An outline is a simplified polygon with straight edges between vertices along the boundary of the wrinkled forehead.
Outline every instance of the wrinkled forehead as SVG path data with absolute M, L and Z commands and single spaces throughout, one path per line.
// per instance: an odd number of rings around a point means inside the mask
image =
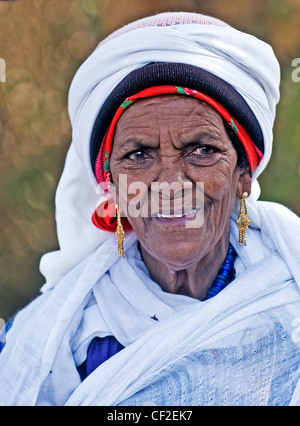
M 171 115 L 173 116 L 177 114 L 179 115 L 183 114 L 188 115 L 194 112 L 201 116 L 203 114 L 207 111 L 215 112 L 219 115 L 212 106 L 203 100 L 192 97 L 173 94 L 162 94 L 142 99 L 138 99 L 128 108 L 124 112 L 118 121 L 125 117 L 132 116 L 140 117 L 138 116 L 149 113 L 156 115 L 158 119 L 162 116 L 166 118 Z
M 168 141 L 174 143 L 179 148 L 192 141 L 208 139 L 219 139 L 224 138 L 230 141 L 225 130 L 224 122 L 220 114 L 210 105 L 202 100 L 178 95 L 162 95 L 138 100 L 128 108 L 124 112 L 119 119 L 116 126 L 112 148 L 112 153 L 117 151 L 121 148 L 130 149 L 134 146 L 145 144 L 152 147 L 159 147 L 161 141 Z
M 224 127 L 221 115 L 209 104 L 202 100 L 191 97 L 173 94 L 167 95 L 160 95 L 143 99 L 139 99 L 133 103 L 130 107 L 126 109 L 117 122 L 115 134 L 122 133 L 125 128 L 131 130 L 133 134 L 135 130 L 142 132 L 145 128 L 155 130 L 159 125 L 163 126 L 178 125 L 185 128 L 185 130 L 202 123 L 209 122 L 213 123 L 217 126 Z

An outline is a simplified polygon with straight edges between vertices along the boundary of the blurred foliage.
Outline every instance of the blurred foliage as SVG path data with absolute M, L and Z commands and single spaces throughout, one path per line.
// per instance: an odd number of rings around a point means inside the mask
M 6 61 L 6 83 L 0 83 L 0 217 L 0 317 L 6 319 L 36 296 L 44 280 L 38 271 L 39 260 L 43 253 L 57 248 L 54 213 L 54 198 L 56 186 L 63 168 L 64 160 L 71 138 L 71 131 L 67 110 L 68 89 L 73 76 L 79 66 L 101 39 L 117 28 L 135 19 L 159 12 L 181 10 L 210 14 L 226 21 L 240 30 L 249 32 L 263 39 L 272 45 L 282 67 L 282 97 L 275 127 L 274 154 L 269 166 L 260 179 L 263 199 L 281 202 L 299 214 L 300 210 L 299 188 L 300 156 L 300 84 L 291 80 L 291 60 L 300 56 L 300 0 L 269 0 L 265 1 L 221 0 L 104 0 L 17 0 L 13 1 L 0 1 L 0 57 Z

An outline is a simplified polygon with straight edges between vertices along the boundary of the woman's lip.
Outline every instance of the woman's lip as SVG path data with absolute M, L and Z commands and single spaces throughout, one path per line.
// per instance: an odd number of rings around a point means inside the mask
M 177 213 L 172 214 L 168 214 L 160 213 L 162 214 L 157 214 L 157 216 L 155 217 L 168 219 L 177 218 L 181 218 L 186 216 L 186 214 L 179 213 L 175 214 Z
M 152 218 L 158 222 L 164 224 L 170 224 L 168 225 L 185 223 L 189 221 L 195 220 L 196 216 L 196 210 L 187 214 L 177 213 L 179 214 L 158 214 Z
M 166 219 L 186 218 L 188 219 L 194 217 L 196 213 L 196 211 L 197 210 L 193 209 L 187 212 L 182 212 L 182 210 L 178 211 L 159 212 L 152 214 L 152 217 Z

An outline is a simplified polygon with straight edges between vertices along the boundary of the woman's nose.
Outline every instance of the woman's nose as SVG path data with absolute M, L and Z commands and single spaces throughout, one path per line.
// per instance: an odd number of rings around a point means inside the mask
M 165 158 L 161 161 L 159 173 L 157 179 L 158 182 L 165 182 L 170 185 L 176 183 L 177 183 L 183 186 L 184 182 L 190 181 L 186 175 L 186 168 L 183 159 L 173 158 Z
M 184 162 L 180 159 L 173 157 L 172 159 L 168 158 L 164 158 L 160 163 L 159 172 L 155 181 L 151 183 L 152 201 L 156 200 L 159 205 L 162 203 L 173 203 L 169 206 L 174 210 L 181 209 L 184 203 L 183 199 L 187 191 L 191 191 L 192 185 L 190 179 L 186 176 L 186 172 Z

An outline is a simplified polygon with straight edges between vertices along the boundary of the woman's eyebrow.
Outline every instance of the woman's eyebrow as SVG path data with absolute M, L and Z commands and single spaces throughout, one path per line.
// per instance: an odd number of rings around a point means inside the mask
M 145 136 L 139 137 L 133 137 L 131 136 L 121 141 L 118 148 L 118 153 L 121 154 L 140 149 L 159 149 L 159 141 Z M 195 146 L 215 142 L 221 143 L 220 136 L 209 132 L 193 135 L 184 138 L 180 142 L 181 147 L 178 147 L 178 149 L 193 145 Z
M 218 135 L 209 132 L 205 132 L 200 134 L 192 135 L 189 137 L 184 138 L 183 137 L 182 142 L 184 146 L 191 145 L 197 145 L 212 142 L 221 142 L 221 137 Z
M 153 140 L 143 140 L 139 138 L 129 137 L 131 138 L 126 138 L 121 142 L 119 146 L 118 151 L 122 150 L 127 152 L 128 151 L 139 149 L 144 148 L 142 149 L 149 148 L 157 148 L 158 144 L 158 143 Z

